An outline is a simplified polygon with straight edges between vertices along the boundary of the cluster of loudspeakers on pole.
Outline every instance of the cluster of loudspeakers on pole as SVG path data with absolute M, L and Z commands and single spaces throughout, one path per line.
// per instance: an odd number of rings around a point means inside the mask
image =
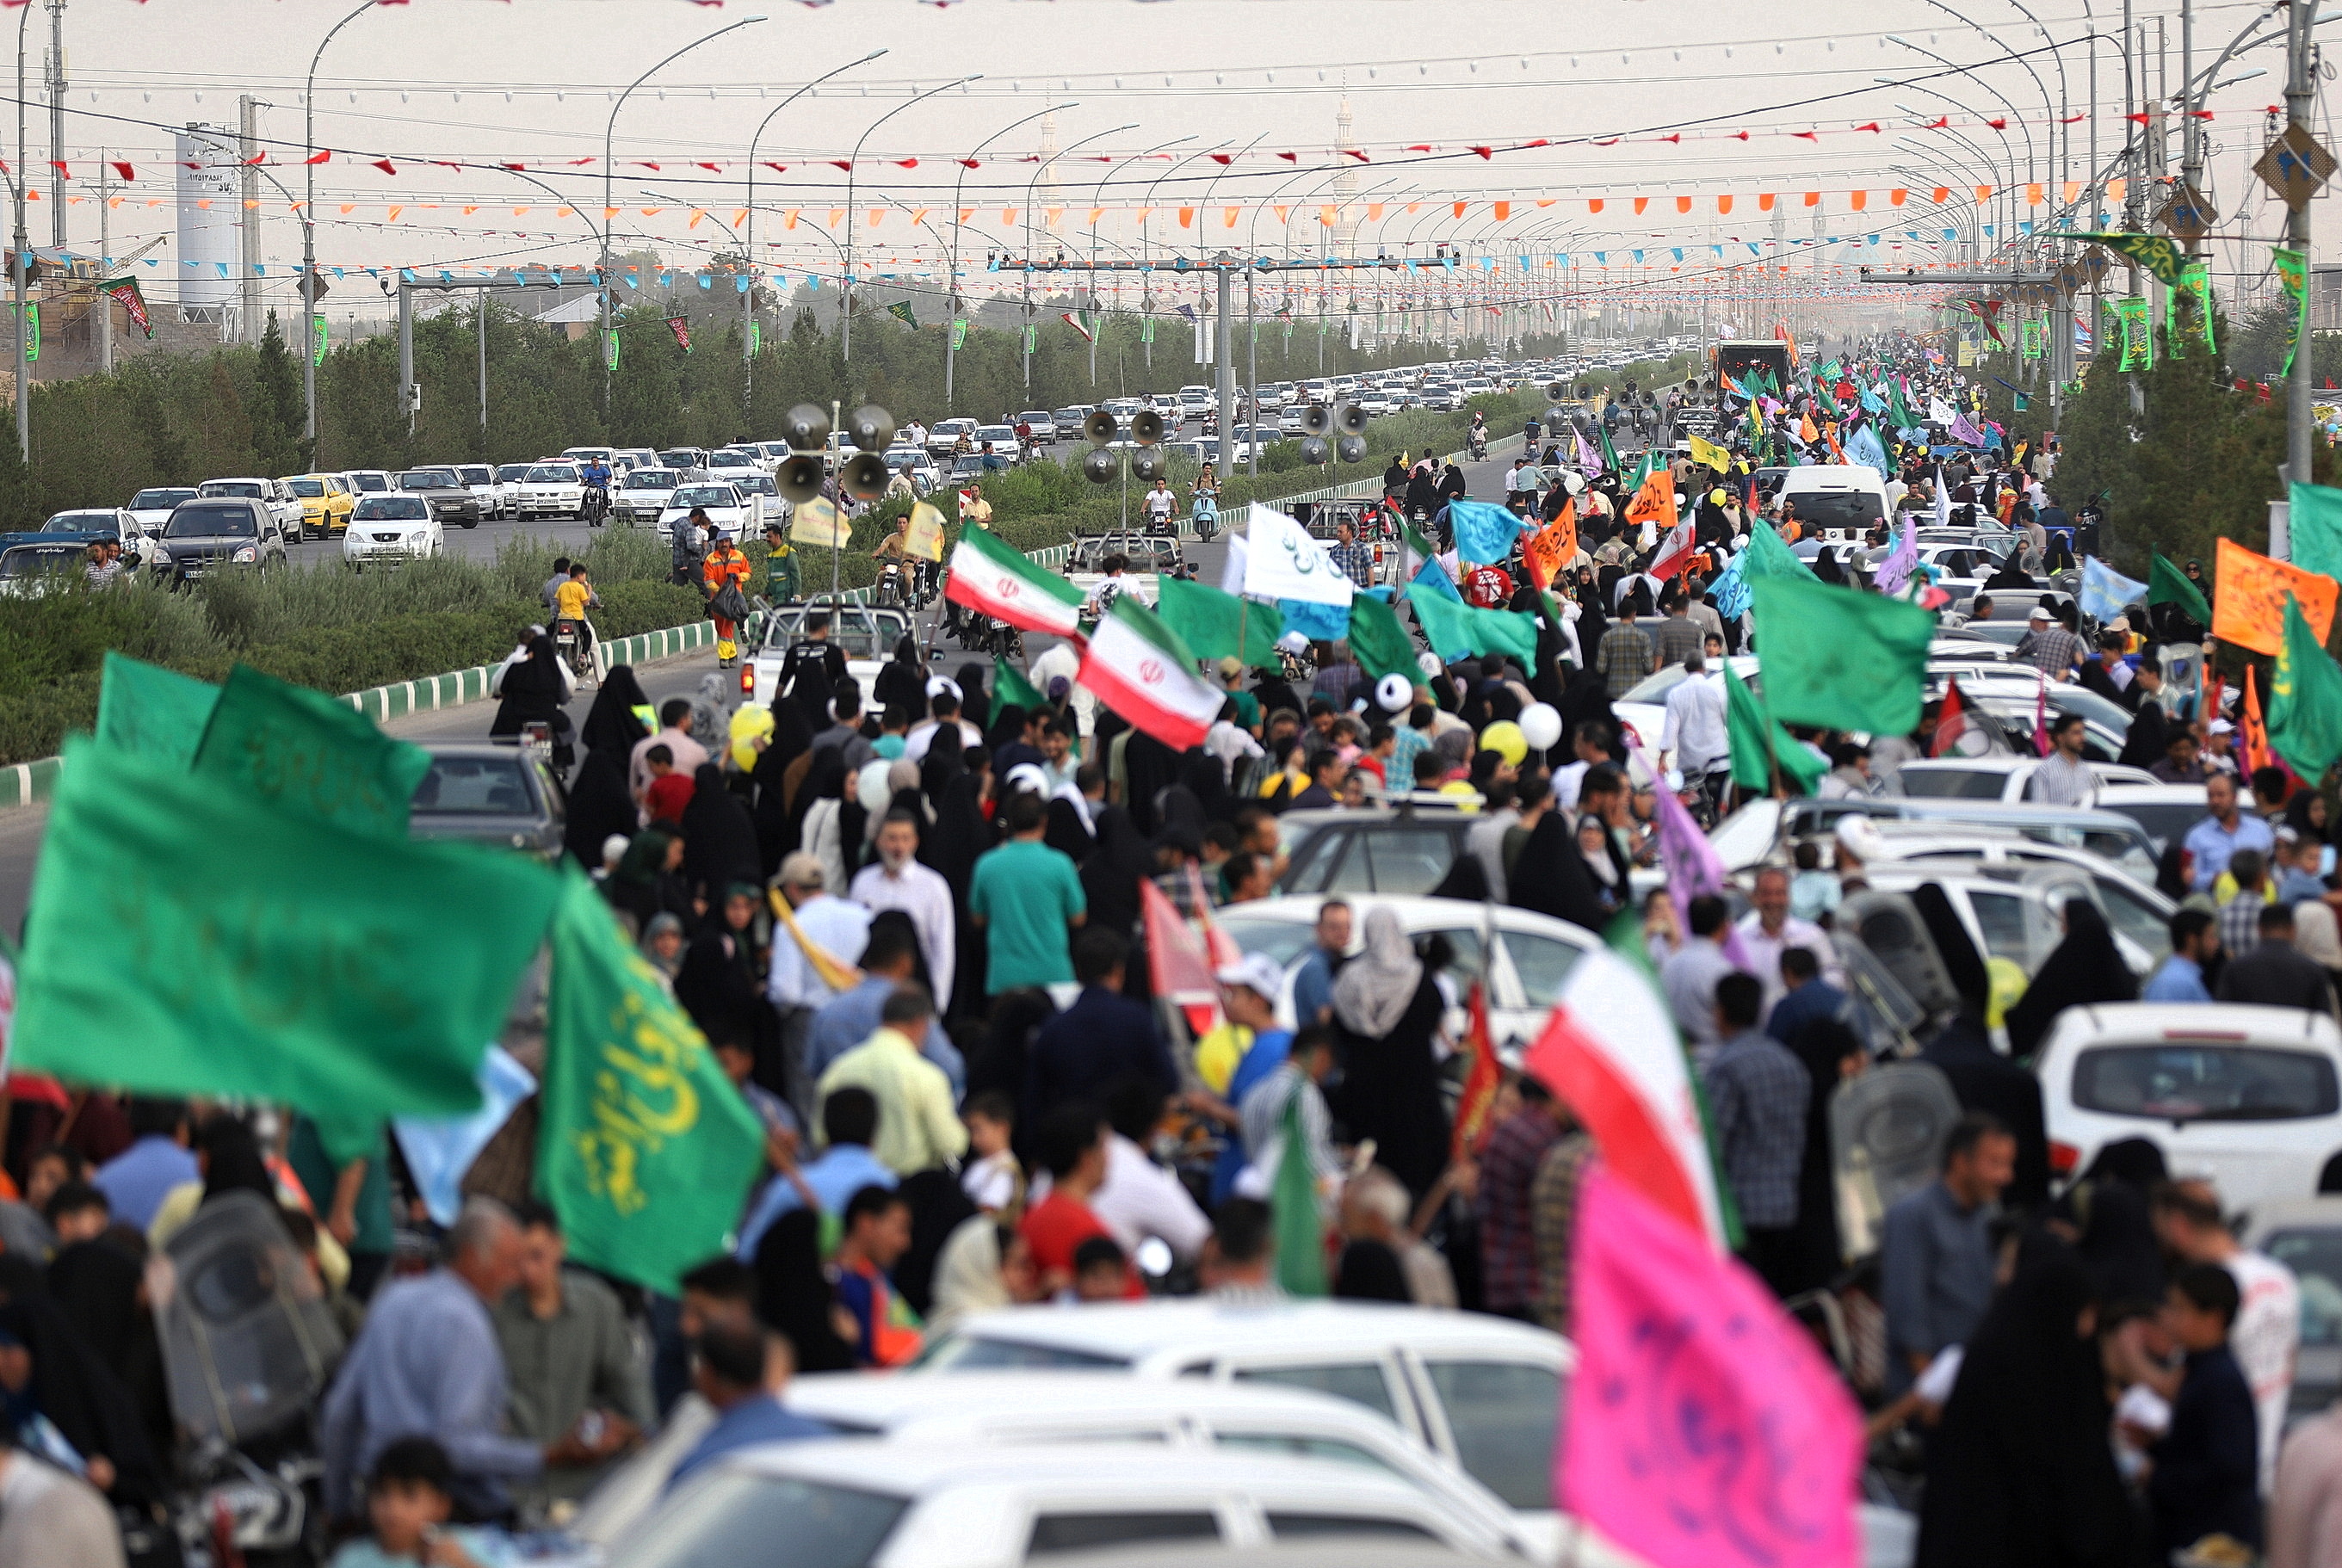
M 832 419 L 815 404 L 798 404 L 787 412 L 782 431 L 793 454 L 782 463 L 775 477 L 777 493 L 795 506 L 819 498 L 825 475 L 825 456 L 831 434 Z M 889 445 L 897 429 L 893 414 L 875 404 L 857 408 L 846 424 L 845 434 L 857 451 L 838 464 L 837 484 L 844 494 L 866 502 L 879 499 L 891 481 L 891 472 L 880 454 Z
M 1301 452 L 1305 463 L 1318 466 L 1336 458 L 1342 463 L 1360 463 L 1366 454 L 1363 435 L 1368 417 L 1357 405 L 1346 404 L 1334 410 L 1314 404 L 1303 413 Z M 1114 414 L 1101 408 L 1084 420 L 1083 432 L 1094 449 L 1083 457 L 1082 471 L 1094 484 L 1112 484 L 1121 475 L 1122 466 L 1108 447 L 1123 434 L 1123 426 Z M 1149 484 L 1166 474 L 1165 458 L 1157 449 L 1167 430 L 1163 417 L 1152 409 L 1143 409 L 1130 418 L 1129 434 L 1138 446 L 1129 458 L 1129 474 Z M 1328 434 L 1339 430 L 1339 435 L 1329 444 Z

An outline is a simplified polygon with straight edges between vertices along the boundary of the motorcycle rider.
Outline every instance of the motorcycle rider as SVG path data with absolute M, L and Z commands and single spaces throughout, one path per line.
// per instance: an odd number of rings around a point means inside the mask
M 765 596 L 769 604 L 776 605 L 794 601 L 799 597 L 799 559 L 787 541 L 784 525 L 776 521 L 766 524 L 765 531 L 767 546 Z
M 881 540 L 877 546 L 870 552 L 871 557 L 883 563 L 890 563 L 899 569 L 906 567 L 909 561 L 906 548 L 909 522 L 906 514 L 897 520 L 895 529 Z M 897 596 L 907 598 L 907 581 L 898 584 Z M 885 574 L 882 566 L 881 582 Z
M 585 562 L 579 561 L 570 564 L 567 578 L 555 588 L 554 594 L 555 624 L 566 620 L 576 624 L 581 660 L 590 654 L 595 635 L 586 616 L 587 609 L 600 607 L 601 602 L 588 581 L 588 569 Z
M 734 620 L 714 613 L 714 602 L 729 587 L 744 597 L 752 568 L 746 555 L 732 543 L 729 534 L 719 529 L 715 534 L 715 542 L 702 564 L 702 581 L 716 628 L 719 667 L 728 669 L 737 661 L 736 627 Z
M 1157 477 L 1154 487 L 1144 497 L 1144 513 L 1151 527 L 1167 527 L 1176 507 L 1176 498 L 1169 490 L 1166 478 Z
M 1476 461 L 1486 457 L 1487 436 L 1485 411 L 1476 409 L 1473 412 L 1467 434 L 1467 443 L 1472 457 Z M 1535 430 L 1535 422 L 1531 420 L 1531 429 Z
M 1219 519 L 1217 499 L 1220 486 L 1213 464 L 1206 462 L 1190 490 L 1190 512 L 1199 534 L 1208 540 L 1216 531 Z
M 598 456 L 588 456 L 581 471 L 585 490 L 583 507 L 589 526 L 598 525 L 608 511 L 608 491 L 613 473 L 607 462 Z

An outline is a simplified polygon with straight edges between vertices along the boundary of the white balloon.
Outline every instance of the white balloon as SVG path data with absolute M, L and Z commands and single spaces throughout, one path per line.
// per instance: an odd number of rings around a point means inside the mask
M 1548 704 L 1536 703 L 1521 711 L 1517 722 L 1530 747 L 1543 751 L 1552 749 L 1563 736 L 1563 722 L 1556 709 Z
M 1416 663 L 1426 676 L 1436 679 L 1443 673 L 1444 665 L 1436 654 L 1427 651 L 1418 653 Z

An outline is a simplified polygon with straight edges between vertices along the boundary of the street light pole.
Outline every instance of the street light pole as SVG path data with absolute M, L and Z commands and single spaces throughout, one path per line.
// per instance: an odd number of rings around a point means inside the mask
M 755 315 L 755 191 L 760 139 L 773 119 L 806 93 L 841 73 L 880 57 L 889 51 L 881 47 L 816 77 L 798 87 L 766 115 L 752 136 L 749 146 L 743 263 L 747 277 L 744 308 L 744 369 L 743 413 L 746 417 L 752 406 L 755 349 L 751 343 Z
M 981 74 L 974 74 L 912 95 L 866 127 L 847 162 L 849 180 L 845 213 L 847 232 L 841 291 L 841 358 L 850 361 L 854 275 L 853 254 L 856 227 L 854 207 L 856 174 L 861 151 L 872 133 L 888 120 L 917 104 L 952 88 L 983 78 Z
M 2289 375 L 2287 391 L 2287 473 L 2292 482 L 2307 485 L 2313 482 L 2312 414 L 2312 339 L 2307 331 L 2300 333 Z M 2289 127 L 2307 132 L 2315 90 L 2310 32 L 2316 9 L 2304 0 L 2292 0 L 2287 8 L 2287 78 L 2284 95 Z M 2303 257 L 2305 298 L 2315 283 L 2308 270 L 2310 245 L 2310 208 L 2307 201 L 2287 212 L 2287 245 Z M 2272 507 L 2270 554 L 2278 560 L 2289 559 L 2289 515 Z
M 364 0 L 326 31 L 313 55 L 305 83 L 304 107 L 305 197 L 301 209 L 304 219 L 304 261 L 300 288 L 305 313 L 303 325 L 304 356 L 305 438 L 310 445 L 310 462 L 314 462 L 318 432 L 314 341 L 316 298 L 316 257 L 314 242 L 314 216 L 315 199 L 315 81 L 324 51 L 345 26 L 376 5 L 380 0 Z
M 1042 163 L 1028 184 L 1027 193 L 1021 214 L 1025 230 L 1025 249 L 1026 264 L 1022 280 L 1023 296 L 1020 351 L 1022 355 L 1024 387 L 1030 392 L 1033 334 L 1031 244 L 1033 197 L 1039 179 L 1052 169 L 1055 160 L 1103 137 L 1136 128 L 1136 123 L 1129 123 L 1081 138 Z
M 15 313 L 15 419 L 21 456 L 29 464 L 29 398 L 31 369 L 27 325 L 28 249 L 25 186 L 25 53 L 26 39 L 25 25 L 33 8 L 26 5 L 20 9 L 17 47 L 17 170 L 7 178 L 14 206 L 13 242 L 10 265 Z
M 952 234 L 947 264 L 947 306 L 953 322 L 946 337 L 945 396 L 947 414 L 953 410 L 958 312 L 962 302 L 957 284 L 961 231 L 962 195 L 966 171 L 986 147 L 1002 136 L 1033 120 L 1079 105 L 1076 100 L 1033 113 L 996 131 L 957 163 L 953 205 Z
M 611 325 L 611 268 L 613 240 L 614 139 L 616 120 L 631 94 L 668 64 L 705 44 L 737 29 L 769 20 L 761 13 L 714 30 L 674 51 L 646 70 L 618 95 L 606 124 L 601 276 L 599 288 L 601 346 L 604 367 L 602 411 L 606 419 L 609 412 L 613 373 L 608 345 Z

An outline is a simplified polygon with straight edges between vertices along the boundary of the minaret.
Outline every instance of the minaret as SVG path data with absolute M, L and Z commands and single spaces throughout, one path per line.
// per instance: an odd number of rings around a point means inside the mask
M 1060 193 L 1057 162 L 1059 151 L 1058 131 L 1055 113 L 1051 111 L 1043 118 L 1039 155 L 1041 165 L 1036 197 L 1044 206 L 1058 204 Z
M 1346 156 L 1356 148 L 1351 104 L 1346 94 L 1338 103 L 1336 130 L 1336 157 L 1344 162 L 1334 182 L 1335 199 L 1340 205 L 1332 241 L 1335 253 L 1344 255 L 1354 255 L 1363 214 L 1355 205 L 1359 185 L 1356 162 Z

